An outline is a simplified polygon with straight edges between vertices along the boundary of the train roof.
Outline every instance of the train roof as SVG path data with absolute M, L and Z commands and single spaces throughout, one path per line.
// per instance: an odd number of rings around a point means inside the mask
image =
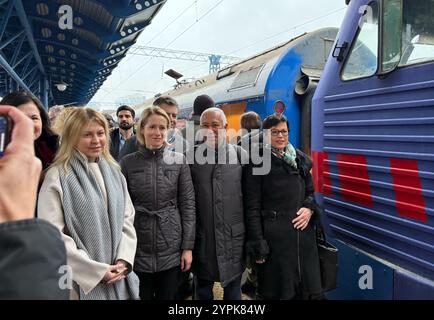
M 327 57 L 325 56 L 334 42 L 338 29 L 336 28 L 324 28 L 311 32 L 305 33 L 286 42 L 237 63 L 231 65 L 223 69 L 190 82 L 178 84 L 174 89 L 165 92 L 145 101 L 145 102 L 134 107 L 139 114 L 144 108 L 151 106 L 156 97 L 162 95 L 166 95 L 175 98 L 179 105 L 181 110 L 191 108 L 195 97 L 201 94 L 206 94 L 212 97 L 217 104 L 243 100 L 247 98 L 252 98 L 264 95 L 267 81 L 273 70 L 283 56 L 292 49 L 299 51 L 303 56 L 303 71 L 315 78 L 319 78 Z M 315 46 L 318 49 L 323 48 L 323 50 L 312 50 L 311 46 Z M 306 50 L 309 45 L 310 50 Z M 330 46 L 327 51 L 326 46 Z

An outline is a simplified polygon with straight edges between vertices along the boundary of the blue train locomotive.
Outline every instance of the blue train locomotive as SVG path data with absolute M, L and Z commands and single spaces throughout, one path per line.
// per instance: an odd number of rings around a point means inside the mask
M 339 258 L 338 289 L 328 295 L 333 298 L 348 299 L 434 299 L 434 21 L 434 0 L 351 0 L 331 56 L 328 60 L 313 101 L 312 136 L 312 154 L 315 164 L 313 173 L 317 192 L 316 197 L 325 210 L 323 222 L 327 227 L 327 231 L 340 251 Z

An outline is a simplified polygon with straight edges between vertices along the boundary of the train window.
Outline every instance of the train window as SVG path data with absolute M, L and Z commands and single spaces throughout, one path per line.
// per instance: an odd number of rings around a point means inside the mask
M 247 70 L 240 71 L 238 75 L 237 75 L 228 91 L 230 91 L 247 87 L 253 87 L 256 83 L 262 70 L 265 64 L 261 64 L 261 65 L 253 67 Z
M 402 0 L 383 0 L 383 10 L 382 15 L 383 19 L 381 43 L 381 67 L 380 74 L 384 74 L 393 71 L 399 63 L 401 58 L 402 11 Z
M 403 0 L 403 7 L 402 48 L 403 53 L 400 64 L 402 66 L 425 62 L 434 60 L 434 26 L 432 22 L 434 14 L 434 0 Z
M 343 80 L 350 80 L 367 77 L 374 75 L 378 68 L 378 33 L 379 29 L 378 20 L 378 3 L 374 1 L 365 6 L 361 7 L 359 12 L 363 14 L 362 15 L 359 21 L 359 30 L 356 39 L 353 43 L 352 48 L 348 56 L 341 75 Z

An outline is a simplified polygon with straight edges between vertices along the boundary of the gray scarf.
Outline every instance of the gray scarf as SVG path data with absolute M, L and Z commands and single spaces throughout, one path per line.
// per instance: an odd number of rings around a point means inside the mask
M 107 194 L 107 206 L 101 190 L 95 177 L 88 165 L 87 159 L 77 151 L 70 161 L 70 170 L 66 173 L 64 169 L 60 169 L 60 181 L 63 191 L 63 208 L 66 228 L 79 249 L 84 250 L 90 258 L 101 263 L 114 264 L 121 239 L 124 220 L 125 198 L 127 193 L 125 184 L 123 183 L 120 170 L 112 166 L 102 157 L 98 163 L 104 181 Z M 92 291 L 85 295 L 82 289 L 79 290 L 80 299 L 99 300 L 134 299 L 138 297 L 138 290 L 137 277 L 132 271 L 125 280 L 119 281 L 114 284 L 99 283 Z

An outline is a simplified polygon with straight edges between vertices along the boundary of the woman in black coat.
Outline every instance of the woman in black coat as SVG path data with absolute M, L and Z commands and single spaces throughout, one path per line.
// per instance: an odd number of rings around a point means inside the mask
M 318 217 L 314 214 L 315 202 L 313 196 L 314 191 L 310 171 L 312 164 L 311 160 L 303 153 L 292 146 L 288 141 L 289 127 L 287 119 L 280 115 L 272 115 L 265 119 L 263 123 L 265 144 L 264 151 L 264 161 L 271 161 L 271 169 L 266 175 L 254 175 L 254 164 L 246 167 L 244 183 L 244 192 L 247 232 L 247 252 L 252 260 L 256 263 L 258 274 L 258 297 L 265 299 L 292 299 L 321 297 L 321 285 L 319 263 L 313 219 Z M 271 152 L 270 158 L 265 156 L 267 152 Z
M 170 123 L 170 119 L 164 110 L 156 106 L 143 110 L 138 126 L 137 139 L 140 150 L 127 155 L 121 159 L 120 164 L 128 185 L 129 192 L 136 211 L 134 224 L 137 235 L 137 248 L 134 266 L 134 270 L 140 278 L 140 296 L 142 300 L 174 300 L 176 295 L 178 283 L 179 271 L 184 272 L 189 271 L 192 261 L 192 252 L 195 240 L 195 195 L 189 167 L 184 155 L 168 150 L 166 140 Z

